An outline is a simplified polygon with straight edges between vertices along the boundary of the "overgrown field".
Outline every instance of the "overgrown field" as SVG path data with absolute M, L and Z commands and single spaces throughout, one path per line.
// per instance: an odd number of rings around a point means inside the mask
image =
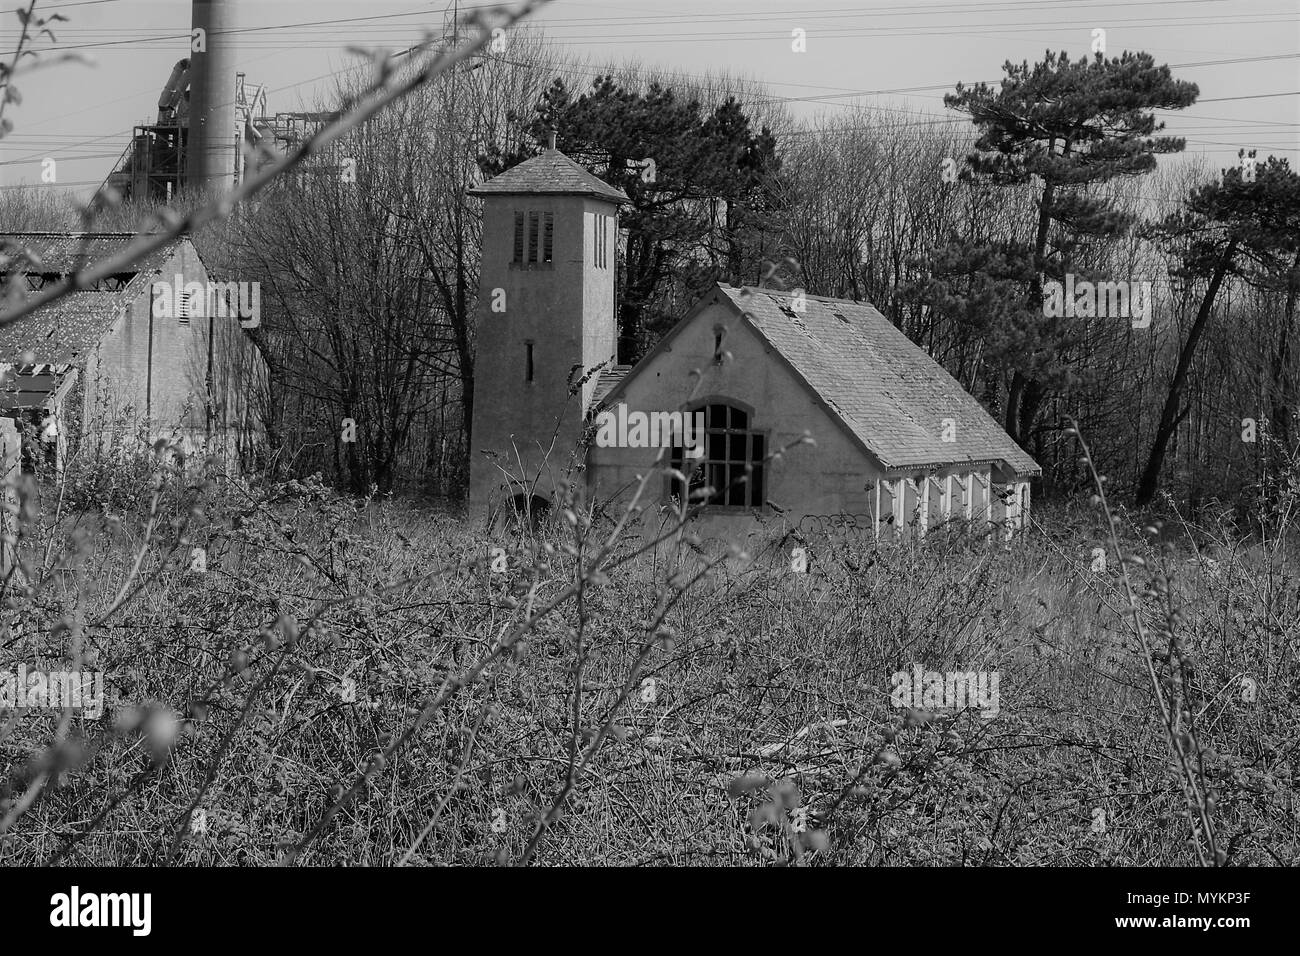
M 1214 863 L 1299 864 L 1300 590 L 1294 554 L 1275 541 L 1236 544 L 1228 531 L 1168 524 L 1155 536 L 1121 519 L 1121 540 L 1145 562 L 1127 565 L 1152 659 L 1143 654 L 1115 555 L 1094 571 L 1103 520 L 1093 509 L 1048 513 L 1012 546 L 960 532 L 880 547 L 856 531 L 803 536 L 772 526 L 729 559 L 721 542 L 667 541 L 637 553 L 671 517 L 653 511 L 601 557 L 612 523 L 575 514 L 535 533 L 488 535 L 453 514 L 402 502 L 342 499 L 316 482 L 253 486 L 145 464 L 58 489 L 23 492 L 25 576 L 15 575 L 0 641 L 0 676 L 25 666 L 103 671 L 106 706 L 98 719 L 60 711 L 0 714 L 0 863 L 272 865 L 717 864 L 1093 865 Z M 918 664 L 935 671 L 997 672 L 998 713 L 913 711 L 891 705 L 891 676 Z M 1180 723 L 1214 837 L 1200 821 L 1155 701 L 1152 672 Z M 791 571 L 793 547 L 808 549 L 808 573 Z

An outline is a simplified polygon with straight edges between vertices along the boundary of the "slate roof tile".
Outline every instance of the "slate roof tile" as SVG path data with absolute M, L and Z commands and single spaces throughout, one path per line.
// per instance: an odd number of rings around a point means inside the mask
M 18 364 L 65 364 L 82 357 L 93 348 L 112 325 L 129 300 L 122 292 L 88 292 L 73 292 L 58 301 L 16 321 L 0 326 L 0 362 Z M 23 362 L 23 356 L 30 351 L 32 360 Z
M 604 182 L 579 164 L 556 149 L 547 149 L 537 155 L 468 190 L 472 195 L 550 194 L 589 195 L 620 203 L 628 203 L 629 199 L 625 192 Z
M 128 303 L 138 294 L 141 284 L 150 283 L 181 241 L 176 241 L 131 263 L 119 275 L 130 277 L 126 285 L 118 291 L 84 291 L 74 292 L 20 319 L 0 326 L 0 363 L 21 364 L 65 364 L 83 358 L 111 327 Z M 20 245 L 40 258 L 40 265 L 24 264 L 24 271 L 53 275 L 69 275 L 79 262 L 93 262 L 121 251 L 136 235 L 129 233 L 80 234 L 76 233 L 0 233 L 0 247 L 7 251 L 0 254 L 12 257 L 14 248 Z M 6 273 L 5 263 L 0 261 L 0 276 Z M 77 255 L 84 245 L 86 252 L 84 260 Z
M 791 292 L 719 285 L 719 290 L 727 296 L 758 334 L 780 353 L 817 394 L 836 412 L 845 425 L 889 470 L 1003 461 L 1019 475 L 1038 475 L 1041 469 L 965 389 L 937 362 L 871 305 L 844 299 L 805 296 L 807 310 L 798 312 Z M 954 442 L 943 442 L 945 418 L 955 426 Z
M 84 247 L 84 263 L 94 262 L 121 251 L 137 236 L 132 233 L 0 233 L 0 256 L 13 256 L 13 247 L 21 246 L 39 259 L 39 264 L 33 265 L 24 264 L 25 271 L 52 274 L 66 275 L 72 272 Z M 174 243 L 156 252 L 139 258 L 122 270 L 123 274 L 140 272 L 160 267 L 172 251 Z M 7 271 L 4 262 L 0 259 L 0 272 Z

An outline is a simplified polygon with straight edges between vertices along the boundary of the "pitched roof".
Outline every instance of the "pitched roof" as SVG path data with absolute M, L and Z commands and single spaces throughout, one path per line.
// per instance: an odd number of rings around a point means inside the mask
M 850 300 L 807 296 L 804 311 L 797 311 L 790 291 L 733 287 L 720 284 L 716 287 L 744 321 L 777 353 L 841 423 L 889 471 L 968 464 L 1002 463 L 1019 475 L 1039 475 L 1040 467 L 947 371 L 871 305 Z M 654 351 L 602 397 L 621 391 L 649 361 Z M 952 419 L 955 441 L 943 442 L 944 419 Z M 694 310 L 678 325 L 679 329 L 698 313 Z
M 8 271 L 6 259 L 14 257 L 15 247 L 24 249 L 38 261 L 34 263 L 23 262 L 24 272 L 66 275 L 74 271 L 77 264 L 91 263 L 119 252 L 138 236 L 133 233 L 64 233 L 34 232 L 22 233 L 0 232 L 0 272 Z M 123 269 L 122 273 L 136 273 L 160 266 L 171 253 L 174 243 L 154 253 L 138 258 Z
M 615 365 L 602 370 L 598 376 L 593 391 L 590 404 L 593 408 L 598 405 L 623 378 L 632 369 L 631 365 Z
M 967 391 L 938 363 L 870 304 L 805 295 L 806 310 L 797 312 L 790 292 L 719 287 L 759 334 L 777 350 L 878 459 L 889 469 L 1001 461 L 1019 474 L 1038 474 L 1041 469 Z M 951 419 L 955 428 L 952 443 L 943 441 L 944 419 Z
M 531 158 L 468 190 L 471 195 L 557 194 L 593 196 L 617 203 L 629 203 L 629 199 L 624 191 L 608 184 L 556 149 L 550 148 Z
M 38 363 L 63 364 L 83 356 L 96 345 L 113 324 L 130 299 L 128 293 L 87 291 L 72 293 L 20 319 L 0 326 L 0 362 L 11 362 L 23 365 Z
M 64 364 L 84 356 L 109 330 L 143 283 L 149 283 L 183 240 L 179 239 L 126 265 L 117 275 L 128 279 L 120 289 L 73 292 L 17 320 L 0 325 L 0 361 L 21 364 L 44 363 Z M 94 262 L 122 251 L 136 236 L 131 233 L 0 233 L 0 277 L 6 274 L 17 249 L 25 249 L 38 261 L 21 263 L 22 272 L 58 276 L 71 274 L 78 264 Z

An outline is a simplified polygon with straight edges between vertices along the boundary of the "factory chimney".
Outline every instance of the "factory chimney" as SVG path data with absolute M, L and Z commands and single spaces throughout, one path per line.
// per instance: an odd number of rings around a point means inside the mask
M 187 189 L 224 192 L 233 188 L 238 146 L 235 118 L 236 0 L 192 0 L 192 34 L 190 72 L 190 96 L 185 180 Z

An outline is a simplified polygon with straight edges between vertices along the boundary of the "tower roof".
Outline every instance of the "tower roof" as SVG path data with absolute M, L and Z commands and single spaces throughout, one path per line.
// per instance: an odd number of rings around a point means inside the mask
M 547 148 L 537 155 L 468 190 L 472 195 L 513 195 L 536 194 L 582 195 L 591 196 L 615 203 L 630 203 L 625 192 L 604 182 L 557 149 Z

